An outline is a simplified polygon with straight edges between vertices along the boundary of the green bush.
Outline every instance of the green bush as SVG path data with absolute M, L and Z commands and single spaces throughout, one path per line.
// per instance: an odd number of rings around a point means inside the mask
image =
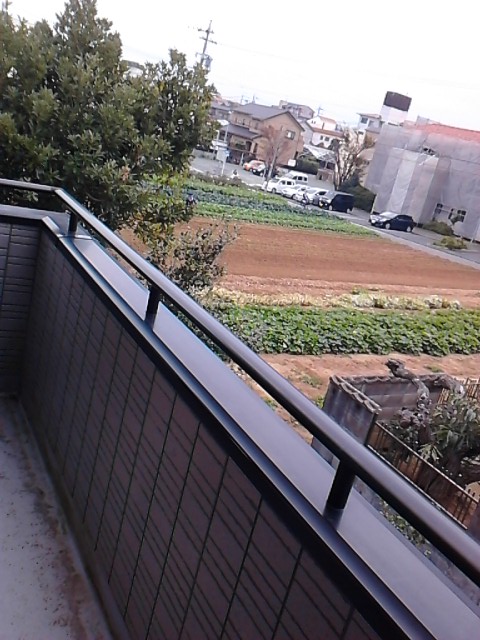
M 313 175 L 316 175 L 319 170 L 319 165 L 316 161 L 304 158 L 299 158 L 296 162 L 294 170 L 297 171 Z
M 424 229 L 432 231 L 441 235 L 448 236 L 454 236 L 452 227 L 448 224 L 444 222 L 436 221 L 432 221 L 424 224 L 423 227 Z
M 456 237 L 443 237 L 440 241 L 434 242 L 435 245 L 452 250 L 459 250 L 466 249 L 467 246 L 463 239 Z
M 354 195 L 354 206 L 368 212 L 372 211 L 373 203 L 375 198 L 375 194 L 370 191 L 359 184 L 355 186 L 342 186 L 342 191 L 345 191 Z
M 236 306 L 229 304 L 220 304 L 211 307 L 211 312 L 254 350 L 261 353 L 286 353 L 304 355 L 368 353 L 386 355 L 394 352 L 440 356 L 452 353 L 469 354 L 480 352 L 480 311 L 437 311 L 417 313 L 383 312 L 368 312 L 357 310 L 326 310 L 296 306 L 284 307 L 269 307 L 257 305 Z

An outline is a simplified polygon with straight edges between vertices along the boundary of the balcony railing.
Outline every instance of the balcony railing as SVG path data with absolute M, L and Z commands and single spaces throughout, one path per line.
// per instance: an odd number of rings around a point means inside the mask
M 198 636 L 207 637 L 313 637 L 324 624 L 323 637 L 365 638 L 446 637 L 454 630 L 469 634 L 478 622 L 477 616 L 414 551 L 406 546 L 352 489 L 354 477 L 359 477 L 431 542 L 474 583 L 480 585 L 480 556 L 477 543 L 398 474 L 327 416 L 203 309 L 63 190 L 47 186 L 0 180 L 0 187 L 51 195 L 58 198 L 60 214 L 0 206 L 7 260 L 3 291 L 23 293 L 19 311 L 2 299 L 1 312 L 19 313 L 26 323 L 20 331 L 5 323 L 4 332 L 13 331 L 18 348 L 7 356 L 19 372 L 16 390 L 51 468 L 117 635 L 139 638 Z M 169 309 L 185 317 L 341 461 L 335 473 L 208 349 Z M 148 291 L 118 266 L 88 233 L 93 232 L 148 283 Z M 21 259 L 9 273 L 9 261 L 24 241 L 31 245 L 25 278 L 17 276 L 25 266 Z

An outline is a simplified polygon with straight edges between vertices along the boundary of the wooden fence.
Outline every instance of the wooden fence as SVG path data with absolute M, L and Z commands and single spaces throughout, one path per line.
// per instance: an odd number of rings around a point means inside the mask
M 469 491 L 464 489 L 458 485 L 450 478 L 423 458 L 384 427 L 377 422 L 371 432 L 367 443 L 369 447 L 376 452 L 447 512 L 464 527 L 468 529 L 471 518 L 479 503 L 479 498 Z M 477 389 L 480 387 L 477 381 Z

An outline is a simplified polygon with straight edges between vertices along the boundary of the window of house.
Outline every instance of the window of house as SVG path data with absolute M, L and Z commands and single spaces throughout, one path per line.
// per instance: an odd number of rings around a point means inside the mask
M 287 130 L 286 134 L 286 138 L 293 140 L 295 139 L 295 132 L 290 130 Z
M 360 120 L 360 123 L 363 124 L 367 124 L 368 122 L 368 118 L 364 116 L 362 116 Z

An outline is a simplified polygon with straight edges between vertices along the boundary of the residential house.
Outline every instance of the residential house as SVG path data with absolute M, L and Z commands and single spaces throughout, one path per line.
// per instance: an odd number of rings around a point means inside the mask
M 314 127 L 319 130 L 332 131 L 337 131 L 339 128 L 336 120 L 329 118 L 325 116 L 318 115 L 308 120 L 308 124 L 312 127 Z
M 387 210 L 412 215 L 417 223 L 423 224 L 432 220 L 444 221 L 451 224 L 456 234 L 465 238 L 480 240 L 480 132 L 438 124 L 420 122 L 416 125 L 395 126 L 384 124 L 377 140 L 365 183 L 366 187 L 376 194 L 374 210 L 379 212 Z
M 306 138 L 306 143 L 312 145 L 327 148 L 332 147 L 332 142 L 335 140 L 338 144 L 343 137 L 343 133 L 340 127 L 334 119 L 323 116 L 315 116 L 306 123 L 304 123 L 304 127 L 308 132 Z
M 241 163 L 246 157 L 255 157 L 268 163 L 273 162 L 277 164 L 287 166 L 290 160 L 294 160 L 303 149 L 303 130 L 301 125 L 288 110 L 254 103 L 238 106 L 231 112 L 228 125 L 222 128 L 227 141 L 231 159 Z
M 314 110 L 307 105 L 303 105 L 282 100 L 279 103 L 279 108 L 287 110 L 300 122 L 306 121 L 314 117 Z
M 303 129 L 303 133 L 304 145 L 311 145 L 312 143 L 313 134 L 313 130 L 308 121 L 302 121 L 301 124 Z
M 339 144 L 343 137 L 343 132 L 334 130 L 328 130 L 320 128 L 310 125 L 312 130 L 311 144 L 315 146 L 326 148 L 333 148 L 334 144 Z
M 220 96 L 216 96 L 212 101 L 210 109 L 210 118 L 217 120 L 229 120 L 229 115 L 233 109 L 240 105 L 237 102 L 225 99 Z
M 380 114 L 364 113 L 359 113 L 359 121 L 356 128 L 358 132 L 364 133 L 369 137 L 375 141 L 381 129 L 382 123 L 382 119 Z

